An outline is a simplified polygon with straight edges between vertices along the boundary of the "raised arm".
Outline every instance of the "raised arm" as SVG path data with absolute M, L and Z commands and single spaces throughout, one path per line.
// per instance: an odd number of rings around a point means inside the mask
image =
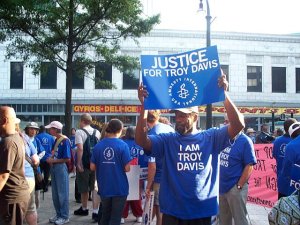
M 136 143 L 140 146 L 146 151 L 151 151 L 152 144 L 150 139 L 148 138 L 147 133 L 147 117 L 148 111 L 144 109 L 144 98 L 148 96 L 148 94 L 146 90 L 144 88 L 142 84 L 141 83 L 138 89 L 138 97 L 141 103 L 141 108 L 140 115 L 137 122 L 136 130 L 135 135 L 135 139 Z
M 225 92 L 225 96 L 224 107 L 225 107 L 229 122 L 228 131 L 229 135 L 231 139 L 235 138 L 237 134 L 239 134 L 245 126 L 244 119 L 243 115 L 241 114 L 235 105 L 231 100 L 227 92 L 228 86 L 228 81 L 226 80 L 226 76 L 222 71 L 222 75 L 219 79 L 219 86 L 224 88 Z

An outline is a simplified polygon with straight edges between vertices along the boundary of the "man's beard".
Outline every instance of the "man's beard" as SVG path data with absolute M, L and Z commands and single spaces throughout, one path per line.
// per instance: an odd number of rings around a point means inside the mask
M 179 134 L 184 135 L 192 132 L 193 128 L 193 124 L 188 124 L 190 123 L 185 124 L 181 124 L 177 123 L 175 125 L 175 129 Z

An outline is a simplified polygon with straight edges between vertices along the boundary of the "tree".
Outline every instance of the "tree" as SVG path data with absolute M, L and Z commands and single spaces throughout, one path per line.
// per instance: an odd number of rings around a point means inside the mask
M 120 41 L 130 38 L 138 42 L 138 38 L 150 32 L 155 24 L 159 23 L 159 15 L 148 17 L 143 16 L 142 6 L 139 0 L 1 0 L 0 7 L 0 41 L 7 40 L 9 44 L 7 46 L 6 53 L 6 58 L 20 58 L 28 65 L 32 67 L 35 75 L 40 75 L 41 63 L 45 61 L 53 62 L 62 70 L 66 72 L 66 89 L 65 126 L 67 134 L 70 135 L 71 119 L 72 75 L 74 70 L 80 69 L 89 72 L 94 68 L 95 61 L 104 60 L 122 71 L 135 69 L 139 66 L 138 59 L 125 55 L 120 55 Z M 85 53 L 91 49 L 96 53 L 93 57 Z

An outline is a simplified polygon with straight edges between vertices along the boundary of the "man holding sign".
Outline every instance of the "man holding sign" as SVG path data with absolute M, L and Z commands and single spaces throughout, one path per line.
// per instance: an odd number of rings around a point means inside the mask
M 136 142 L 154 157 L 162 158 L 163 164 L 161 179 L 159 200 L 160 202 L 160 209 L 163 214 L 162 225 L 179 224 L 205 225 L 211 224 L 211 216 L 218 214 L 219 173 L 218 173 L 219 153 L 229 145 L 229 140 L 234 138 L 244 127 L 244 119 L 234 104 L 229 98 L 226 92 L 224 103 L 230 124 L 219 129 L 213 128 L 202 132 L 197 130 L 196 127 L 198 116 L 198 107 L 178 108 L 174 110 L 175 114 L 176 124 L 175 129 L 177 133 L 171 133 L 147 136 L 147 111 L 144 107 L 145 100 L 150 98 L 151 91 L 140 85 L 138 92 L 138 96 L 142 105 L 140 115 L 136 129 Z M 226 91 L 228 86 L 227 77 L 223 74 L 219 79 L 216 85 L 222 90 L 222 88 Z

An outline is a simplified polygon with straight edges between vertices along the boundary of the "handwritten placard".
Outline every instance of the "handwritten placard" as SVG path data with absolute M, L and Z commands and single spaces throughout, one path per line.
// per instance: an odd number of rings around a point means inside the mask
M 277 200 L 278 191 L 277 188 L 276 162 L 272 155 L 273 148 L 273 144 L 254 144 L 255 151 L 255 155 L 257 159 L 257 163 L 254 167 L 253 171 L 249 180 L 248 202 L 252 203 L 271 208 Z

